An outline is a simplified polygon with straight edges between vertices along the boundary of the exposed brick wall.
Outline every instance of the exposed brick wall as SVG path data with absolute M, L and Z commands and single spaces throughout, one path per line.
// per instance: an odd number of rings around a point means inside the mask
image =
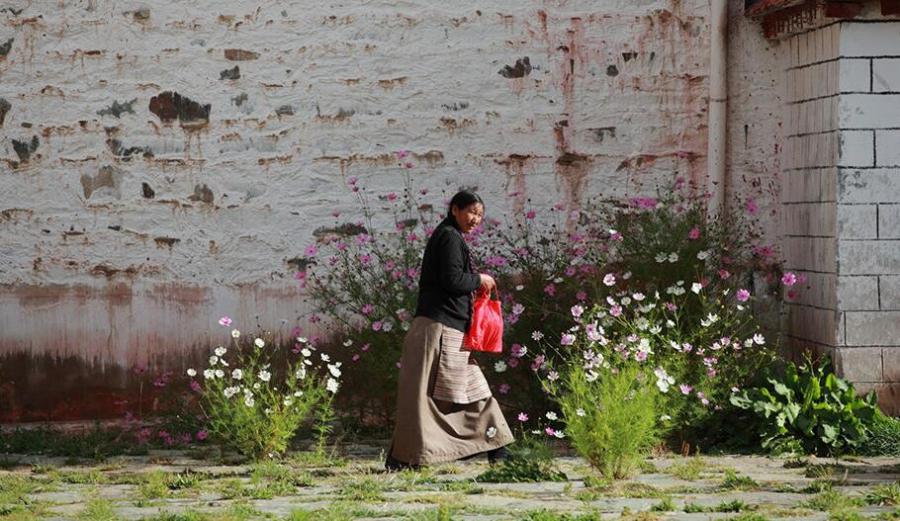
M 10 2 L 0 13 L 0 285 L 1 380 L 15 384 L 6 396 L 39 398 L 92 386 L 106 390 L 111 405 L 136 363 L 181 370 L 190 355 L 210 345 L 215 317 L 228 313 L 239 323 L 288 328 L 304 319 L 288 261 L 301 253 L 317 227 L 334 225 L 333 210 L 347 220 L 355 199 L 343 182 L 356 175 L 378 196 L 399 188 L 404 174 L 391 153 L 411 149 L 414 175 L 441 201 L 440 192 L 476 184 L 489 203 L 488 214 L 501 217 L 531 204 L 540 210 L 560 202 L 571 209 L 594 197 L 635 195 L 678 173 L 700 181 L 706 172 L 706 105 L 709 51 L 708 0 L 577 0 L 559 4 L 528 0 L 494 0 L 477 6 L 464 2 L 277 3 L 216 2 L 70 3 Z M 74 407 L 50 400 L 0 404 L 0 410 L 58 414 Z

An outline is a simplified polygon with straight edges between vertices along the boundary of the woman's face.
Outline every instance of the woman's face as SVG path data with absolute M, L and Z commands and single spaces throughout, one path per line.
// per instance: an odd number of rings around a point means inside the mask
M 484 206 L 480 203 L 473 203 L 461 209 L 455 206 L 451 207 L 451 212 L 458 226 L 463 233 L 467 233 L 479 225 L 482 221 L 484 213 Z

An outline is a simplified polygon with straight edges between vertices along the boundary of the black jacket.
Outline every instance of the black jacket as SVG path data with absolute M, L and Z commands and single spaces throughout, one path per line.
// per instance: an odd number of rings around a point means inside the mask
M 419 285 L 419 294 L 416 315 L 430 318 L 450 327 L 464 332 L 468 330 L 472 311 L 471 293 L 480 287 L 480 276 L 472 270 L 469 250 L 453 218 L 449 216 L 435 229 L 426 246 L 422 264 Z

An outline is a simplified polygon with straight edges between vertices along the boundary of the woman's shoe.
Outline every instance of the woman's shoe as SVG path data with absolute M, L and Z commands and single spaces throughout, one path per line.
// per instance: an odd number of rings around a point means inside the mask
M 505 446 L 487 451 L 488 460 L 491 465 L 505 461 L 509 459 L 510 455 L 508 450 L 507 450 Z
M 391 456 L 387 456 L 386 460 L 384 465 L 386 470 L 390 472 L 394 472 L 406 470 L 417 470 L 421 467 L 419 465 L 415 465 L 403 462 L 396 459 Z

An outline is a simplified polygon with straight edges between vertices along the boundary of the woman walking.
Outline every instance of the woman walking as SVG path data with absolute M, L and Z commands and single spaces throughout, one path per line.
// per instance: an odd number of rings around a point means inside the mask
M 483 200 L 473 192 L 461 191 L 451 199 L 447 216 L 434 231 L 427 244 L 422 262 L 416 315 L 404 340 L 399 377 L 396 421 L 392 443 L 385 466 L 391 470 L 455 460 L 485 452 L 491 462 L 506 456 L 504 446 L 515 440 L 479 366 L 462 347 L 462 340 L 471 320 L 473 291 L 492 291 L 496 284 L 490 275 L 474 273 L 471 267 L 470 254 L 462 236 L 481 224 L 484 212 Z

